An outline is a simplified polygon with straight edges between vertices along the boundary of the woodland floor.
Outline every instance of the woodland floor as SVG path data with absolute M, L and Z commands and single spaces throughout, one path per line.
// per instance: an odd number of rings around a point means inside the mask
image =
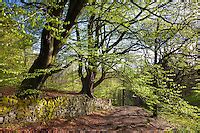
M 79 117 L 73 119 L 69 121 L 68 119 L 68 121 L 64 119 L 55 119 L 45 123 L 33 123 L 33 124 L 22 127 L 11 129 L 0 129 L 0 133 L 1 133 L 1 131 L 11 130 L 30 131 L 30 130 L 34 131 L 45 132 L 49 131 L 52 132 L 64 132 L 68 131 L 72 133 L 80 132 L 84 131 L 91 132 L 108 132 L 106 131 L 113 132 L 118 132 L 127 133 L 137 131 L 143 132 L 150 131 L 154 132 L 172 128 L 172 126 L 164 120 L 160 118 L 152 118 L 150 114 L 144 109 L 139 107 L 133 106 L 125 106 L 121 107 L 115 107 L 111 110 L 109 111 L 105 111 L 93 112 L 92 114 Z M 15 91 L 10 88 L 12 90 L 7 89 L 4 91 L 0 90 L 0 92 L 4 95 L 8 95 L 8 93 L 13 94 Z M 51 96 L 60 95 L 62 95 L 58 92 L 51 92 L 53 91 L 46 93 Z

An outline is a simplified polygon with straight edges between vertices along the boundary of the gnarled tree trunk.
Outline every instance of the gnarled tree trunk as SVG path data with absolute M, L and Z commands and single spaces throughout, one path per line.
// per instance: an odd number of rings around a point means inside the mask
M 91 98 L 93 98 L 93 94 L 92 96 L 94 87 L 94 81 L 95 75 L 92 71 L 91 73 L 89 73 L 85 76 L 87 77 L 83 77 L 81 78 L 82 86 L 82 90 L 79 92 L 82 94 L 86 94 Z
M 50 68 L 57 54 L 63 45 L 62 46 L 61 40 L 59 40 L 55 38 L 51 35 L 53 31 L 48 29 L 44 28 L 42 32 L 41 39 L 41 47 L 39 55 L 36 60 L 35 60 L 28 73 L 33 73 L 37 71 L 38 70 L 42 70 Z M 63 25 L 63 27 L 65 30 L 66 31 L 62 33 L 62 37 L 64 38 L 68 37 L 69 34 L 71 29 L 75 23 L 75 21 L 82 8 L 83 8 L 86 2 L 85 0 L 80 0 L 82 1 L 76 0 L 69 0 L 69 6 L 67 14 L 64 21 L 69 23 Z M 48 74 L 42 73 L 44 74 L 41 74 L 32 78 L 28 78 L 23 80 L 21 84 L 20 89 L 17 95 L 17 96 L 21 98 L 24 98 L 28 95 L 24 95 L 23 91 L 30 89 L 40 89 L 41 87 L 49 76 L 49 74 Z M 52 17 L 61 17 L 61 16 L 63 13 L 63 11 L 68 0 L 63 0 L 65 1 L 59 2 L 56 4 L 60 6 L 58 7 L 48 7 L 49 13 L 50 11 L 49 15 Z M 47 23 L 47 25 L 54 26 L 52 23 Z

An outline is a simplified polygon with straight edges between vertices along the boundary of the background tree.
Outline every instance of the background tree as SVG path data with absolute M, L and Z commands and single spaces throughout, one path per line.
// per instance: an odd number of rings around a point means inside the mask
M 0 65 L 1 63 L 0 70 L 0 74 L 1 86 L 8 85 L 17 85 L 20 81 L 21 83 L 23 73 L 26 71 L 31 63 L 30 56 L 32 56 L 31 46 L 35 39 L 31 34 L 27 34 L 22 30 L 19 27 L 21 26 L 17 21 L 12 18 L 15 14 L 13 14 L 13 16 L 6 14 L 13 12 L 11 11 L 13 10 L 7 7 L 3 3 L 0 7 L 1 14 L 0 17 L 1 22 L 0 29 L 0 37 L 1 35 L 0 41 L 1 45 L 0 46 Z M 12 9 L 18 12 L 23 11 L 22 9 Z

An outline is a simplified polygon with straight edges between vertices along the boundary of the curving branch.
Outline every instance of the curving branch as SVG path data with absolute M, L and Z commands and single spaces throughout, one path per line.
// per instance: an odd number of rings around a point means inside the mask
M 146 7 L 143 7 L 137 4 L 132 0 L 130 0 L 132 4 L 136 6 L 142 10 L 146 10 L 147 11 L 151 14 L 157 17 L 162 19 L 164 21 L 173 25 L 173 24 L 177 24 L 176 23 L 168 21 L 167 19 L 162 16 L 155 13 L 154 12 L 156 11 L 152 11 Z M 158 6 L 158 8 L 160 8 L 168 4 L 169 2 L 168 3 Z

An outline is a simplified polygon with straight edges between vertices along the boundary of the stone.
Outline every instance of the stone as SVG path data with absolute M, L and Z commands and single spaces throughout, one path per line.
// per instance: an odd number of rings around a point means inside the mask
M 0 122 L 2 125 L 4 121 L 4 117 L 0 116 Z
M 69 119 L 72 117 L 76 117 L 82 115 L 89 114 L 96 110 L 101 109 L 107 109 L 111 108 L 111 101 L 99 99 L 90 99 L 84 96 L 76 96 L 78 97 L 72 96 L 69 97 L 60 97 L 56 99 L 41 100 L 39 103 L 35 104 L 28 105 L 28 107 L 26 107 L 26 111 L 24 112 L 17 109 L 13 109 L 12 111 L 8 112 L 7 116 L 0 118 L 0 123 L 7 123 L 15 121 L 17 121 L 22 122 L 20 121 L 27 122 L 36 122 L 47 118 L 45 117 L 49 115 L 47 114 L 50 113 L 50 117 L 46 119 L 58 118 L 64 118 Z M 48 107 L 51 106 L 47 103 L 53 103 L 50 110 L 49 109 Z M 58 100 L 59 101 L 54 101 L 54 100 Z M 21 110 L 24 110 L 24 106 L 23 109 Z M 62 101 L 61 103 L 59 102 Z

